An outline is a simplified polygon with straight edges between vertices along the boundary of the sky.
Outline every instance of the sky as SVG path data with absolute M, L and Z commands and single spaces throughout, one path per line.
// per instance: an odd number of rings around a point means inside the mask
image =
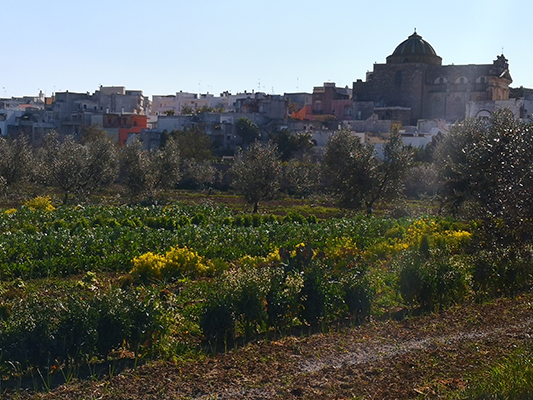
M 123 86 L 131 90 L 142 90 L 145 95 L 170 95 L 180 91 L 219 94 L 224 91 L 235 93 L 254 90 L 269 93 L 312 92 L 313 87 L 329 82 L 351 87 L 354 80 L 363 79 L 375 62 L 382 63 L 414 30 L 433 46 L 445 64 L 490 64 L 502 51 L 509 61 L 514 87 L 533 87 L 533 54 L 529 41 L 533 36 L 533 2 L 529 0 L 449 0 L 445 1 L 351 0 L 199 0 L 93 0 L 89 2 L 66 0 L 0 0 L 0 97 L 35 96 L 42 90 L 48 97 L 58 91 L 93 92 L 100 86 Z

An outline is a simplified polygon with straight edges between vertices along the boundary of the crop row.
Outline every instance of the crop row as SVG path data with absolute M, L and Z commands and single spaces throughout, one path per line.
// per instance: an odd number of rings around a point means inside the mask
M 303 241 L 322 245 L 331 238 L 352 237 L 360 247 L 365 247 L 391 227 L 392 222 L 384 219 L 337 219 L 316 223 L 315 219 L 291 215 L 287 217 L 237 215 L 233 217 L 227 209 L 200 206 L 188 207 L 111 207 L 59 208 L 52 211 L 32 210 L 26 207 L 0 213 L 0 280 L 19 278 L 27 279 L 42 277 L 65 276 L 91 271 L 128 272 L 133 259 L 147 252 L 163 252 L 174 246 L 194 248 L 200 255 L 210 258 L 231 261 L 247 255 L 254 256 L 264 256 L 275 248 L 293 246 Z

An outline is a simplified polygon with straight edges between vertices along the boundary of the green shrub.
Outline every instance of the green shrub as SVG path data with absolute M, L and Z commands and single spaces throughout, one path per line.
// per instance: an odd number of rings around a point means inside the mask
M 243 215 L 240 214 L 236 216 L 235 217 L 233 220 L 233 226 L 240 227 L 245 225 L 245 220 Z
M 106 359 L 112 350 L 118 349 L 124 346 L 138 353 L 148 352 L 154 343 L 154 338 L 165 331 L 155 293 L 144 290 L 140 291 L 126 290 L 112 287 L 101 291 L 84 290 L 79 288 L 51 297 L 35 291 L 24 296 L 24 301 L 15 300 L 10 302 L 0 328 L 0 369 L 7 368 L 12 364 L 19 364 L 23 370 L 34 367 L 43 368 L 49 371 L 55 364 L 79 364 L 94 359 Z
M 307 221 L 305 217 L 301 214 L 297 212 L 293 211 L 289 211 L 286 215 L 284 219 L 284 223 L 294 223 L 303 224 L 307 223 Z
M 224 217 L 222 221 L 222 225 L 226 226 L 230 226 L 233 225 L 233 219 L 230 217 Z
M 326 294 L 323 285 L 324 277 L 319 269 L 315 267 L 307 271 L 304 276 L 303 286 L 299 294 L 299 300 L 301 305 L 300 314 L 302 320 L 313 326 L 317 325 L 325 315 L 326 311 Z
M 91 225 L 94 227 L 102 226 L 103 227 L 118 227 L 121 225 L 120 224 L 117 220 L 117 219 L 111 217 L 111 218 L 101 215 L 97 215 L 93 220 Z
M 428 310 L 441 310 L 445 307 L 462 302 L 468 293 L 469 283 L 468 266 L 459 258 L 441 250 L 437 250 L 430 253 L 429 257 L 416 251 L 408 251 L 401 255 L 398 261 L 400 265 L 399 276 L 399 288 L 401 296 L 408 305 L 412 307 L 417 305 Z
M 181 216 L 178 222 L 178 225 L 182 227 L 185 226 L 191 225 L 192 222 L 190 218 L 185 215 Z
M 474 292 L 479 299 L 483 299 L 506 295 L 515 295 L 521 291 L 530 290 L 533 286 L 533 264 L 532 253 L 527 248 L 513 247 L 515 246 L 486 250 L 482 250 L 471 256 L 473 260 L 472 283 Z
M 361 323 L 367 320 L 370 316 L 371 307 L 374 294 L 371 289 L 370 284 L 363 271 L 352 271 L 344 276 L 342 280 L 343 284 L 344 300 L 350 315 L 357 323 Z
M 272 224 L 277 223 L 279 223 L 279 221 L 278 217 L 272 214 L 268 214 L 268 215 L 263 216 L 263 222 L 266 223 Z
M 309 224 L 314 224 L 318 223 L 318 219 L 317 219 L 316 215 L 312 214 L 308 216 L 307 219 L 306 219 Z
M 270 283 L 270 287 L 266 296 L 266 307 L 268 319 L 268 325 L 280 329 L 287 328 L 291 326 L 298 314 L 300 293 L 304 283 L 302 276 L 296 271 L 286 271 L 283 267 L 273 268 L 273 273 Z
M 263 222 L 263 218 L 261 215 L 261 214 L 256 213 L 252 215 L 252 226 L 256 227 L 260 226 Z
M 206 216 L 202 213 L 196 213 L 191 220 L 191 223 L 195 225 L 200 225 L 205 223 L 207 219 L 206 220 Z
M 205 338 L 209 341 L 214 341 L 216 342 L 233 338 L 235 322 L 233 311 L 231 305 L 226 301 L 217 298 L 216 300 L 211 300 L 202 313 L 200 320 L 200 328 Z
M 161 217 L 150 217 L 145 220 L 145 225 L 153 229 L 163 229 L 171 231 L 175 230 L 176 226 L 176 223 L 172 218 L 164 216 L 159 216 Z

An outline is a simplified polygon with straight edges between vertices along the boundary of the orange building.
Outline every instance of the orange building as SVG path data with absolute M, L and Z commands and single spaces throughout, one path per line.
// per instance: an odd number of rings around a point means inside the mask
M 139 134 L 143 129 L 147 129 L 148 125 L 148 116 L 136 114 L 105 114 L 103 118 L 103 126 L 105 130 L 114 131 L 118 130 L 118 142 L 120 146 L 124 146 L 127 142 L 129 134 Z

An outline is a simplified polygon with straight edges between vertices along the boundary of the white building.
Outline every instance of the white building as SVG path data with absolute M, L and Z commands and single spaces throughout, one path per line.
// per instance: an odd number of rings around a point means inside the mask
M 193 110 L 199 110 L 205 107 L 226 112 L 234 112 L 238 100 L 250 98 L 254 97 L 254 92 L 246 92 L 233 95 L 227 91 L 220 94 L 220 96 L 215 96 L 209 93 L 201 94 L 180 91 L 173 95 L 154 95 L 152 98 L 151 114 L 156 116 L 163 115 L 168 111 L 172 111 L 176 114 L 181 114 L 184 108 L 189 108 Z

